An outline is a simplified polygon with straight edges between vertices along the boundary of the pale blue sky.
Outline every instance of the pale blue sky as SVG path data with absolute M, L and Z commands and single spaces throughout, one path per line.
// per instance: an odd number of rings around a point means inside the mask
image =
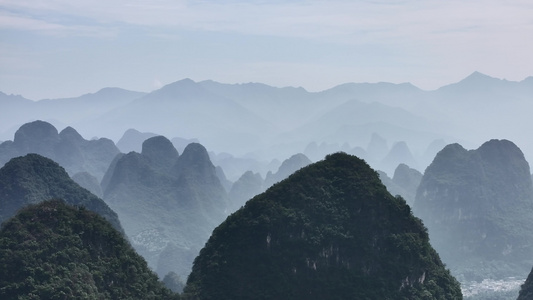
M 494 77 L 518 81 L 533 74 L 533 2 L 528 0 L 505 1 L 485 0 L 423 1 L 419 0 L 391 1 L 230 1 L 140 0 L 0 0 L 0 92 L 18 94 L 34 100 L 38 99 L 77 96 L 110 86 L 148 92 L 166 84 L 185 78 L 197 81 L 210 79 L 225 83 L 260 82 L 275 86 L 301 86 L 311 91 L 319 91 L 347 82 L 410 82 L 423 89 L 434 89 L 446 84 L 458 81 L 476 70 Z

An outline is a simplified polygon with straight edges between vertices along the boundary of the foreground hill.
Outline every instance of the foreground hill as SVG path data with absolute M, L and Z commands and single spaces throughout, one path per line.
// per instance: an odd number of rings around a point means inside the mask
M 421 221 L 414 217 L 403 199 L 392 197 L 381 183 L 377 174 L 363 160 L 341 153 L 328 156 L 325 160 L 306 167 L 247 202 L 245 206 L 229 217 L 215 231 L 196 259 L 185 289 L 185 297 L 192 299 L 462 299 L 459 284 L 444 267 L 438 255 L 429 244 L 428 235 Z
M 158 281 L 156 275 L 151 272 L 146 263 L 131 247 L 122 235 L 100 216 L 81 207 L 70 206 L 59 200 L 52 200 L 24 208 L 18 214 L 3 225 L 0 231 L 0 298 L 5 299 L 168 299 L 177 298 Z
M 132 152 L 117 157 L 105 177 L 104 199 L 118 214 L 126 232 L 136 250 L 145 257 L 149 264 L 162 278 L 170 271 L 174 271 L 182 278 L 186 278 L 191 268 L 193 260 L 207 240 L 212 231 L 227 215 L 228 201 L 226 193 L 217 176 L 215 168 L 209 159 L 206 149 L 202 145 L 195 143 L 188 145 L 180 156 L 169 140 L 161 135 L 146 140 L 143 144 L 141 153 Z
M 533 190 L 529 165 L 520 149 L 512 142 L 505 140 L 490 140 L 476 150 L 468 151 L 458 144 L 450 144 L 438 153 L 431 165 L 427 168 L 419 186 L 413 208 L 415 214 L 421 218 L 428 228 L 432 243 L 454 274 L 468 280 L 481 280 L 487 278 L 497 279 L 512 276 L 525 279 L 532 264 L 533 236 L 531 229 L 533 225 Z
M 110 222 L 114 228 L 123 233 L 123 231 L 116 213 L 107 206 L 103 201 L 75 183 L 68 175 L 63 168 L 53 161 L 37 154 L 29 154 L 23 157 L 18 157 L 13 159 L 0 169 L 0 213 L 0 223 L 15 215 L 18 210 L 30 204 L 35 204 L 47 200 L 55 198 L 60 199 L 71 205 L 82 206 L 102 216 Z

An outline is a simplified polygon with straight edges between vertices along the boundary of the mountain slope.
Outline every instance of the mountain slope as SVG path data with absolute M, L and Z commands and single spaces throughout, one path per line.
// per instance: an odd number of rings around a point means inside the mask
M 303 168 L 265 192 L 248 201 L 244 207 L 226 219 L 214 232 L 204 248 L 196 259 L 185 289 L 185 296 L 193 299 L 462 299 L 459 285 L 444 267 L 437 254 L 430 245 L 426 231 L 420 220 L 413 217 L 409 208 L 401 198 L 395 198 L 388 193 L 375 172 L 363 160 L 341 153 L 328 156 L 325 160 Z
M 517 300 L 526 300 L 533 299 L 533 268 L 526 280 L 522 286 L 520 291 Z
M 209 236 L 211 232 L 227 215 L 228 201 L 226 193 L 217 176 L 215 168 L 210 161 L 206 149 L 200 144 L 189 144 L 180 157 L 169 140 L 161 135 L 147 139 L 143 144 L 141 153 L 133 152 L 117 157 L 105 176 L 106 182 L 104 193 L 104 199 L 118 214 L 126 232 L 136 250 L 146 259 L 151 267 L 162 277 L 172 270 L 184 279 L 188 275 L 194 258 Z
M 73 127 L 67 127 L 59 133 L 55 127 L 50 123 L 38 120 L 23 125 L 16 131 L 13 142 L 9 141 L 0 144 L 0 165 L 2 165 L 14 157 L 25 155 L 29 153 L 36 153 L 49 158 L 57 162 L 69 172 L 69 174 L 73 175 L 79 172 L 87 172 L 101 180 L 113 158 L 120 152 L 111 140 L 104 138 L 93 140 L 85 140 Z
M 107 132 L 107 136 L 118 137 L 129 128 L 136 128 L 141 131 L 156 132 L 169 137 L 178 136 L 189 138 L 196 138 L 204 142 L 208 141 L 210 146 L 227 147 L 248 149 L 252 146 L 261 145 L 264 138 L 278 132 L 274 125 L 241 106 L 231 99 L 212 93 L 190 79 L 185 79 L 165 86 L 138 99 L 88 122 L 79 127 L 93 135 L 102 132 Z
M 75 183 L 68 175 L 63 168 L 53 161 L 49 159 L 36 154 L 29 154 L 25 156 L 13 159 L 0 169 L 0 209 L 0 223 L 5 221 L 14 215 L 20 209 L 29 204 L 35 204 L 47 200 L 55 198 L 64 200 L 68 204 L 85 207 L 90 210 L 102 216 L 111 223 L 114 228 L 120 232 L 123 233 L 117 214 L 106 205 L 103 201 Z
M 450 144 L 438 153 L 431 165 L 427 168 L 419 186 L 413 208 L 416 215 L 423 219 L 429 230 L 432 243 L 455 274 L 461 274 L 467 279 L 500 278 L 512 276 L 524 279 L 532 264 L 533 236 L 530 230 L 533 226 L 533 189 L 529 165 L 518 147 L 512 142 L 505 140 L 490 140 L 476 150 L 468 151 L 458 144 Z
M 165 288 L 147 266 L 145 261 L 133 250 L 125 238 L 100 216 L 81 207 L 72 207 L 58 200 L 52 200 L 24 208 L 18 214 L 3 225 L 0 231 L 0 298 L 5 299 L 164 299 L 179 298 Z

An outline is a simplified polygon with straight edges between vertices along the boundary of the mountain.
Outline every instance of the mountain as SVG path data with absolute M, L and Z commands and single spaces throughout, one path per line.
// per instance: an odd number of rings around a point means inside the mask
M 104 132 L 111 137 L 119 136 L 129 128 L 135 128 L 144 132 L 157 132 L 165 136 L 179 136 L 185 138 L 196 138 L 204 142 L 222 149 L 230 146 L 234 149 L 242 148 L 245 154 L 253 146 L 262 145 L 264 139 L 270 136 L 277 131 L 274 124 L 254 114 L 226 96 L 212 93 L 190 79 L 184 79 L 165 86 L 134 101 L 95 118 L 81 125 L 82 131 L 92 135 Z
M 124 236 L 102 217 L 81 207 L 70 206 L 59 200 L 43 202 L 25 207 L 0 228 L 0 298 L 5 299 L 178 299 L 179 295 L 174 295 L 159 282 L 146 263 L 132 248 Z
M 245 204 L 245 202 L 264 191 L 263 185 L 264 181 L 259 173 L 255 173 L 251 171 L 247 171 L 233 184 L 228 194 L 228 198 L 230 199 L 232 206 L 232 211 L 235 211 Z
M 293 87 L 277 88 L 259 83 L 225 84 L 209 81 L 196 82 L 186 79 L 172 83 L 148 94 L 106 88 L 96 93 L 68 99 L 45 100 L 34 102 L 19 96 L 0 94 L 0 127 L 5 131 L 0 140 L 8 140 L 21 124 L 38 119 L 49 122 L 58 128 L 72 126 L 85 137 L 104 136 L 118 141 L 127 129 L 135 128 L 143 132 L 153 132 L 170 137 L 177 136 L 187 140 L 196 139 L 216 153 L 226 152 L 239 157 L 251 155 L 259 161 L 278 159 L 300 152 L 311 142 L 343 145 L 348 142 L 352 148 L 366 146 L 372 134 L 376 133 L 391 142 L 405 141 L 423 170 L 434 156 L 421 160 L 417 155 L 422 154 L 432 141 L 440 139 L 470 147 L 495 138 L 512 140 L 519 143 L 529 161 L 533 156 L 533 142 L 525 132 L 531 127 L 529 112 L 533 110 L 531 95 L 533 91 L 533 76 L 518 82 L 496 78 L 475 72 L 462 80 L 432 91 L 423 91 L 408 83 L 399 84 L 385 83 L 346 83 L 324 91 L 312 92 Z M 248 169 L 229 175 L 234 181 Z M 309 157 L 314 161 L 324 156 Z M 343 150 L 339 147 L 327 153 Z M 180 153 L 184 149 L 174 145 Z M 381 166 L 371 163 L 377 169 Z
M 117 214 L 102 200 L 77 184 L 70 178 L 63 168 L 53 161 L 37 154 L 29 154 L 23 157 L 18 157 L 11 160 L 4 166 L 0 170 L 0 209 L 0 223 L 5 221 L 12 217 L 20 209 L 30 204 L 34 204 L 51 199 L 61 199 L 71 205 L 82 206 L 100 215 L 110 222 L 113 227 L 120 232 L 124 232 L 119 221 Z
M 394 173 L 392 180 L 396 185 L 402 187 L 403 191 L 401 194 L 409 205 L 413 205 L 416 195 L 418 187 L 422 179 L 423 175 L 418 170 L 411 168 L 405 164 L 399 164 Z
M 304 154 L 298 153 L 283 161 L 281 165 L 276 173 L 268 172 L 263 185 L 265 190 L 269 187 L 278 182 L 283 180 L 296 171 L 312 163 Z
M 533 299 L 533 269 L 529 274 L 525 282 L 521 287 L 521 289 L 519 293 L 519 298 L 518 296 L 517 300 L 526 300 Z
M 141 153 L 133 152 L 118 156 L 105 175 L 104 199 L 118 214 L 126 232 L 134 247 L 147 261 L 150 266 L 163 278 L 171 270 L 185 279 L 190 271 L 193 260 L 215 227 L 227 216 L 228 202 L 227 195 L 217 176 L 215 168 L 209 159 L 206 149 L 200 144 L 189 144 L 180 156 L 169 140 L 161 135 L 144 140 Z
M 113 158 L 120 152 L 111 139 L 102 138 L 95 140 L 85 140 L 76 130 L 71 127 L 67 127 L 59 133 L 55 127 L 48 122 L 40 121 L 34 121 L 23 125 L 16 132 L 13 141 L 6 141 L 0 145 L 0 165 L 4 164 L 12 158 L 30 153 L 36 153 L 49 158 L 57 162 L 66 169 L 69 174 L 73 175 L 79 172 L 87 172 L 101 180 Z
M 410 150 L 407 144 L 403 141 L 394 143 L 390 151 L 381 162 L 381 169 L 389 173 L 393 173 L 397 166 L 401 164 L 405 164 L 410 166 L 414 168 L 418 168 L 418 164 Z
M 77 184 L 86 189 L 90 192 L 96 196 L 100 198 L 103 198 L 103 192 L 101 186 L 96 177 L 93 176 L 87 172 L 80 172 L 75 174 L 71 177 L 73 181 L 75 181 Z
M 343 153 L 337 153 L 329 156 L 323 161 L 305 167 L 261 194 L 248 201 L 245 206 L 230 216 L 215 230 L 195 261 L 184 291 L 185 299 L 422 299 L 462 299 L 459 284 L 444 267 L 437 254 L 430 245 L 426 230 L 420 220 L 414 217 L 403 199 L 392 197 L 381 183 L 377 174 L 364 161 Z
M 382 171 L 378 171 L 379 176 L 381 181 L 386 187 L 389 192 L 393 195 L 399 195 L 405 200 L 408 205 L 412 206 L 414 202 L 416 195 L 417 189 L 419 185 L 423 175 L 418 171 L 404 164 L 399 164 L 395 171 L 392 180 L 386 173 Z
M 458 144 L 450 144 L 440 151 L 425 172 L 418 189 L 413 207 L 414 214 L 421 218 L 428 228 L 432 243 L 453 273 L 467 280 L 481 280 L 487 278 L 499 279 L 512 276 L 524 279 L 533 263 L 531 254 L 533 250 L 533 235 L 530 230 L 533 225 L 533 189 L 529 165 L 520 149 L 513 143 L 507 140 L 490 140 L 475 150 L 467 150 Z
M 158 135 L 153 133 L 147 132 L 142 133 L 134 129 L 130 128 L 124 132 L 123 136 L 119 139 L 116 145 L 120 150 L 120 151 L 124 153 L 128 153 L 132 151 L 141 152 L 142 143 L 147 139 Z
M 56 126 L 71 126 L 78 127 L 78 122 L 85 122 L 86 120 L 94 118 L 95 115 L 100 115 L 118 107 L 122 106 L 135 99 L 141 97 L 144 93 L 130 91 L 118 88 L 104 88 L 94 93 L 88 94 L 73 98 L 53 99 L 46 99 L 38 101 L 32 101 L 19 96 L 0 94 L 0 107 L 2 107 L 2 112 L 0 112 L 0 128 L 9 129 L 3 134 L 9 138 L 15 130 L 23 124 L 36 120 L 45 120 L 52 123 Z

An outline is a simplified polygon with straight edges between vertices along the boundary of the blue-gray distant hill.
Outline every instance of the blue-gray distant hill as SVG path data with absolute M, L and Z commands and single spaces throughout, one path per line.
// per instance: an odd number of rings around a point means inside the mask
M 347 83 L 319 92 L 309 92 L 302 88 L 287 87 L 278 88 L 258 83 L 226 84 L 209 81 L 195 82 L 189 79 L 180 80 L 147 94 L 138 93 L 115 89 L 104 89 L 96 93 L 75 98 L 33 102 L 22 97 L 0 94 L 0 104 L 3 109 L 0 113 L 0 126 L 8 135 L 0 139 L 5 140 L 22 124 L 37 119 L 46 120 L 60 127 L 72 126 L 85 137 L 104 136 L 117 141 L 127 129 L 135 128 L 141 132 L 152 132 L 170 137 L 181 137 L 185 139 L 197 139 L 212 151 L 230 153 L 237 156 L 252 155 L 263 160 L 279 159 L 303 151 L 310 143 L 338 145 L 332 152 L 342 150 L 343 144 L 352 149 L 366 146 L 374 133 L 383 136 L 391 145 L 402 141 L 406 143 L 422 171 L 431 161 L 423 154 L 434 140 L 444 140 L 447 144 L 457 142 L 469 147 L 494 138 L 507 138 L 519 143 L 527 158 L 533 157 L 533 143 L 525 129 L 533 127 L 529 113 L 532 109 L 533 76 L 517 82 L 494 78 L 475 71 L 463 80 L 432 91 L 424 91 L 408 83 L 399 84 L 385 83 Z M 370 162 L 373 167 L 381 169 L 379 165 Z
M 207 240 L 211 232 L 228 214 L 229 204 L 226 192 L 219 180 L 205 148 L 197 143 L 189 144 L 180 156 L 169 140 L 161 135 L 146 140 L 143 144 L 141 153 L 133 152 L 117 156 L 116 160 L 112 163 L 103 181 L 104 199 L 118 214 L 126 232 L 136 250 L 145 257 L 149 265 L 162 277 L 172 271 L 185 280 L 189 272 L 194 258 Z
M 508 277 L 525 278 L 533 263 L 533 190 L 529 165 L 520 149 L 513 143 L 507 140 L 492 140 L 485 143 L 475 150 L 467 150 L 458 144 L 450 144 L 440 151 L 425 172 L 418 189 L 413 207 L 415 215 L 421 218 L 428 228 L 432 244 L 455 275 L 464 280 L 501 279 Z
M 123 105 L 145 94 L 145 93 L 130 91 L 118 88 L 104 88 L 96 92 L 83 95 L 78 97 L 54 99 L 46 99 L 38 101 L 33 101 L 26 99 L 21 96 L 7 95 L 0 92 L 0 106 L 2 109 L 0 112 L 0 136 L 7 136 L 6 139 L 11 137 L 14 131 L 23 124 L 36 120 L 45 120 L 61 127 L 72 126 L 78 128 L 77 123 L 85 120 L 92 119 L 96 116 Z M 105 132 L 101 132 L 96 136 L 105 136 Z
M 40 121 L 34 121 L 23 125 L 16 131 L 13 141 L 7 141 L 0 144 L 0 166 L 4 165 L 7 161 L 14 157 L 21 156 L 31 153 L 36 153 L 49 158 L 55 161 L 65 168 L 71 176 L 80 172 L 87 172 L 101 180 L 113 158 L 120 152 L 112 140 L 104 138 L 93 140 L 85 140 L 73 127 L 67 127 L 58 133 L 57 129 L 48 122 Z
M 178 136 L 186 138 L 196 138 L 211 146 L 227 147 L 249 149 L 250 145 L 262 145 L 263 141 L 277 131 L 275 124 L 258 116 L 224 95 L 214 94 L 188 78 L 165 86 L 115 110 L 109 112 L 96 118 L 81 127 L 94 132 L 107 132 L 112 137 L 119 136 L 129 128 L 135 128 L 144 132 L 156 132 L 165 136 Z

